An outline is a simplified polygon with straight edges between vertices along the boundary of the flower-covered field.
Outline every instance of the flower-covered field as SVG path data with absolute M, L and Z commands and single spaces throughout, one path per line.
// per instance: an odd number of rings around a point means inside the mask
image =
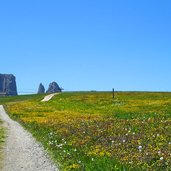
M 171 93 L 118 92 L 113 100 L 112 93 L 106 92 L 83 92 L 81 93 L 63 93 L 54 97 L 50 102 L 40 102 L 42 96 L 27 96 L 22 99 L 24 100 L 11 101 L 10 103 L 6 103 L 6 107 L 11 117 L 22 123 L 44 146 L 52 155 L 55 161 L 58 163 L 61 170 L 78 170 L 93 171 L 130 170 L 171 170 Z

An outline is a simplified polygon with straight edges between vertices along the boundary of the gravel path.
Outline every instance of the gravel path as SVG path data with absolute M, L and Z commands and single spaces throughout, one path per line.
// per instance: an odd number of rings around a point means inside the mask
M 42 145 L 36 142 L 36 141 L 32 136 L 32 135 L 25 130 L 23 128 L 20 124 L 13 120 L 9 118 L 9 117 L 6 113 L 2 105 L 0 105 L 0 117 L 3 122 L 4 120 L 4 124 L 7 129 L 7 137 L 5 146 L 4 151 L 4 157 L 5 157 L 3 165 L 2 171 L 58 171 L 57 167 L 51 162 L 46 152 L 44 151 Z
M 53 93 L 51 94 L 50 94 L 46 96 L 45 96 L 43 100 L 40 101 L 44 102 L 49 101 L 52 97 L 60 93 Z

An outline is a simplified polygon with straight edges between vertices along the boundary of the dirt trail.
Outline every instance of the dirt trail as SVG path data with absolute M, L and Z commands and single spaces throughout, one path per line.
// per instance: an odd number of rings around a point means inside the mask
M 40 101 L 44 102 L 49 101 L 52 97 L 60 93 L 53 93 L 51 94 L 50 94 L 46 96 L 45 96 L 43 100 Z
M 5 146 L 4 151 L 4 159 L 2 171 L 58 171 L 58 169 L 50 160 L 50 159 L 47 154 L 43 149 L 42 145 L 37 142 L 36 141 L 32 136 L 30 133 L 29 133 L 18 123 L 9 118 L 9 117 L 6 113 L 2 105 L 0 105 L 0 117 L 4 124 L 7 129 L 7 137 Z

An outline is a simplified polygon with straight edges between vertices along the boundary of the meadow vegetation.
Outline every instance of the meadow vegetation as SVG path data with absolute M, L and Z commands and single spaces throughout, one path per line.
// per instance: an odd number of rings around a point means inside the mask
M 5 136 L 5 134 L 4 129 L 2 125 L 2 121 L 0 119 L 0 170 L 1 168 L 1 167 L 3 159 L 3 154 L 2 150 L 4 142 Z
M 55 161 L 58 163 L 61 170 L 80 170 L 91 171 L 130 170 L 171 170 L 171 93 L 134 92 L 117 92 L 115 99 L 112 99 L 112 94 L 108 92 L 78 92 L 76 93 L 63 93 L 54 97 L 48 102 L 40 102 L 43 96 L 42 95 L 24 96 L 19 96 L 15 99 L 6 98 L 0 99 L 0 103 L 4 103 L 6 109 L 12 118 L 18 121 L 36 137 L 52 155 Z

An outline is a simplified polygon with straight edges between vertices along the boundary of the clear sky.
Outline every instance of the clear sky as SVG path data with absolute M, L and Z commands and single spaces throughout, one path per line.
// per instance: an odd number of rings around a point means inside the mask
M 171 0 L 87 0 L 0 0 L 0 73 L 12 73 L 17 77 L 18 92 L 36 92 L 40 82 L 44 83 L 46 90 L 50 82 L 55 81 L 66 90 L 110 90 L 114 87 L 116 90 L 129 91 L 171 91 Z

